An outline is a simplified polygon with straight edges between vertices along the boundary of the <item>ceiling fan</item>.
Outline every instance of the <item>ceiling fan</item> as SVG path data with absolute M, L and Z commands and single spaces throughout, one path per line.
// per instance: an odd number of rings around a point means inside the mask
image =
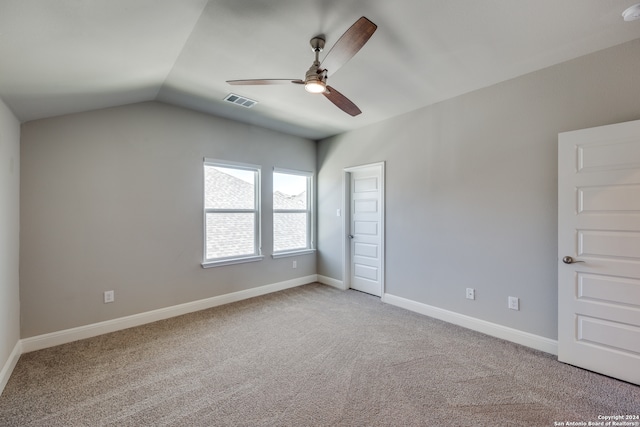
M 265 79 L 231 80 L 226 81 L 232 85 L 269 85 L 290 83 L 303 85 L 309 93 L 321 93 L 330 101 L 343 111 L 352 116 L 360 114 L 361 110 L 350 100 L 332 87 L 327 85 L 328 76 L 332 75 L 356 54 L 365 44 L 377 29 L 376 25 L 365 17 L 361 17 L 342 35 L 327 54 L 322 62 L 319 61 L 319 53 L 323 51 L 326 40 L 321 36 L 316 36 L 310 40 L 312 50 L 315 54 L 315 60 L 305 75 L 305 79 Z

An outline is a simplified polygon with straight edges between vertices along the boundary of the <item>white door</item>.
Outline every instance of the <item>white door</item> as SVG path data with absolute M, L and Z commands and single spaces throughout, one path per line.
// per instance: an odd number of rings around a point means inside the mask
M 383 237 L 383 212 L 384 206 L 383 195 L 384 167 L 382 163 L 374 165 L 347 169 L 350 175 L 349 182 L 349 226 L 348 230 L 349 252 L 350 287 L 357 290 L 378 296 L 382 296 L 383 284 L 383 261 L 384 254 Z
M 559 134 L 559 201 L 558 334 L 558 357 L 560 361 L 640 385 L 640 121 L 612 125 Z

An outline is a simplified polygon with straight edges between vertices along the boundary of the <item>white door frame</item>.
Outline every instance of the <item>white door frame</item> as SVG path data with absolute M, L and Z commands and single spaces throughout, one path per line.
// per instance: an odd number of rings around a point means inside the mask
M 381 298 L 384 298 L 386 285 L 385 284 L 385 255 L 386 251 L 385 240 L 385 214 L 386 210 L 385 199 L 385 161 L 345 168 L 343 174 L 343 199 L 342 203 L 343 221 L 342 227 L 343 245 L 343 288 L 346 290 L 351 288 L 351 258 L 350 241 L 348 237 L 351 217 L 350 212 L 350 205 L 351 193 L 350 182 L 351 172 L 369 168 L 380 167 L 382 177 L 380 190 L 381 222 L 380 226 L 381 234 L 381 245 L 382 249 L 381 258 L 380 278 L 381 284 Z

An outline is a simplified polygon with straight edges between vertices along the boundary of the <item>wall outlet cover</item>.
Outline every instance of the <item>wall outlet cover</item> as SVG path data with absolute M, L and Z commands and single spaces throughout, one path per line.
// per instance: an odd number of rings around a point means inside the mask
M 104 294 L 104 303 L 110 303 L 114 302 L 114 291 L 112 290 L 108 291 L 105 291 Z
M 475 298 L 475 290 L 472 288 L 466 288 L 466 298 L 472 300 L 476 299 Z

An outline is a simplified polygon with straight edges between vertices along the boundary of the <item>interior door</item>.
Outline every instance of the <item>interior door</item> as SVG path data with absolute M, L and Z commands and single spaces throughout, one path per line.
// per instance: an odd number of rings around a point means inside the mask
M 559 207 L 558 328 L 558 357 L 560 361 L 640 385 L 640 121 L 612 125 L 559 134 Z
M 382 296 L 383 280 L 383 207 L 383 164 L 349 169 L 350 175 L 349 187 L 350 191 L 349 233 L 350 263 L 350 287 L 357 290 L 378 296 Z

